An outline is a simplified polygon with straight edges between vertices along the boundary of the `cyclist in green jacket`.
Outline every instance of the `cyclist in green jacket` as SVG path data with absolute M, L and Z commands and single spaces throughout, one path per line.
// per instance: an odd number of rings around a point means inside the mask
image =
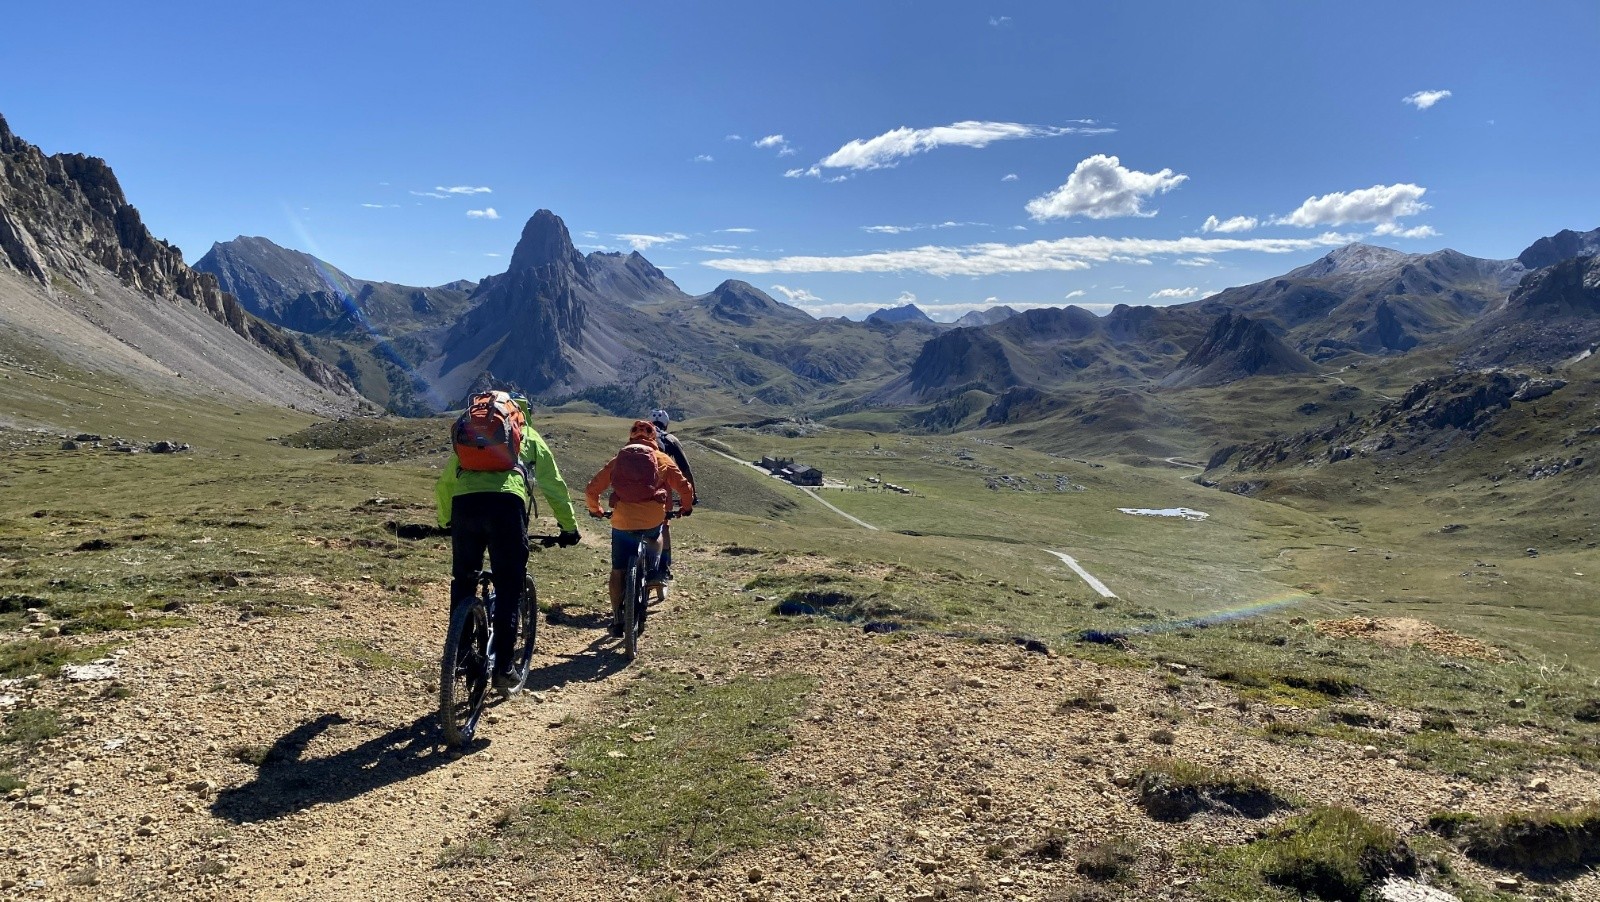
M 454 452 L 447 461 L 435 486 L 439 526 L 451 530 L 453 556 L 451 593 L 452 605 L 475 592 L 475 574 L 481 569 L 484 552 L 488 551 L 497 598 L 495 631 L 496 685 L 509 684 L 516 616 L 525 579 L 529 549 L 527 524 L 530 496 L 528 473 L 544 495 L 561 530 L 558 543 L 564 547 L 577 544 L 580 537 L 569 492 L 547 444 L 529 422 L 524 428 L 519 458 L 521 467 L 504 471 L 464 471 Z M 512 396 L 527 421 L 529 414 L 527 398 Z

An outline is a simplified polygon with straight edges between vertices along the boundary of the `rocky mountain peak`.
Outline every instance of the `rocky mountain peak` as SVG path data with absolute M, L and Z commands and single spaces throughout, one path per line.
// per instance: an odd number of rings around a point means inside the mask
M 1516 259 L 1529 270 L 1543 268 L 1574 257 L 1600 255 L 1600 228 L 1587 232 L 1578 232 L 1571 230 L 1563 230 L 1552 236 L 1539 238 Z
M 553 265 L 568 265 L 587 279 L 587 266 L 583 256 L 576 250 L 567 227 L 561 218 L 547 209 L 539 209 L 526 223 L 513 254 L 508 272 L 513 272 Z
M 1335 249 L 1313 263 L 1296 269 L 1287 274 L 1286 278 L 1320 278 L 1335 275 L 1352 275 L 1394 268 L 1401 265 L 1414 256 L 1393 249 L 1356 242 Z
M 1219 316 L 1206 336 L 1160 384 L 1163 388 L 1181 388 L 1218 385 L 1255 375 L 1279 375 L 1317 372 L 1316 365 L 1283 342 L 1262 323 L 1244 315 L 1228 311 Z
M 868 322 L 888 324 L 911 322 L 931 324 L 935 322 L 919 307 L 913 303 L 908 303 L 900 306 L 881 308 L 864 318 Z
M 752 325 L 758 316 L 799 321 L 810 321 L 812 316 L 801 309 L 778 301 L 749 283 L 741 280 L 729 279 L 720 284 L 703 298 L 702 302 L 714 316 L 746 325 Z

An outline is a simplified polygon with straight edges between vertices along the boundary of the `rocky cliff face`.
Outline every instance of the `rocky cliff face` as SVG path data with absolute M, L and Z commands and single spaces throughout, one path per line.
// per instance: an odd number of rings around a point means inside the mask
M 1554 235 L 1538 239 L 1518 257 L 1518 262 L 1530 270 L 1540 269 L 1574 257 L 1600 255 L 1600 228 L 1582 233 L 1569 230 L 1562 230 Z
M 1600 256 L 1571 257 L 1526 275 L 1502 308 L 1487 315 L 1462 336 L 1460 362 L 1465 366 L 1550 366 L 1593 352 L 1600 343 Z
M 94 267 L 108 272 L 128 288 L 149 296 L 198 307 L 227 328 L 286 361 L 314 383 L 339 394 L 356 394 L 344 375 L 304 351 L 289 335 L 249 315 L 234 297 L 222 291 L 212 275 L 196 272 L 184 263 L 179 249 L 151 235 L 134 207 L 128 203 L 112 170 L 102 159 L 76 154 L 47 155 L 11 133 L 4 119 L 0 117 L 0 265 L 6 265 L 49 290 L 62 282 L 87 287 Z
M 920 308 L 914 304 L 909 303 L 901 306 L 881 308 L 866 317 L 865 322 L 885 324 L 910 323 L 926 325 L 936 325 L 932 319 Z
M 684 299 L 688 296 L 661 270 L 636 251 L 627 254 L 602 252 L 591 253 L 585 259 L 593 286 L 599 295 L 611 301 L 637 306 Z
M 1219 385 L 1256 375 L 1281 375 L 1317 372 L 1316 365 L 1281 341 L 1262 324 L 1243 315 L 1226 312 L 1216 320 L 1208 334 L 1160 384 L 1164 388 L 1183 388 Z

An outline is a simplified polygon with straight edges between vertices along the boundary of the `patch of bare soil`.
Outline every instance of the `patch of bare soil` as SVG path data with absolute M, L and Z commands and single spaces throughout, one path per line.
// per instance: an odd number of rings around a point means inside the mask
M 1396 648 L 1420 647 L 1431 652 L 1448 656 L 1475 658 L 1494 661 L 1502 658 L 1499 651 L 1481 641 L 1415 618 L 1372 618 L 1359 616 L 1346 619 L 1317 621 L 1314 625 L 1318 633 L 1339 638 L 1358 639 Z

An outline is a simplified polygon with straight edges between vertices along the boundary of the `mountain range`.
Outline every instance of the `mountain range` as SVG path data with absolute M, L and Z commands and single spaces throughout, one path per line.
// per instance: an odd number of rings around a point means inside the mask
M 1515 260 L 1489 260 L 1444 250 L 1419 255 L 1354 243 L 1277 277 L 1172 307 L 1118 306 L 1102 317 L 1078 307 L 974 310 L 953 324 L 934 323 L 915 303 L 878 310 L 861 322 L 813 317 L 743 281 L 729 280 L 703 295 L 689 295 L 640 253 L 580 253 L 561 217 L 542 209 L 528 219 L 502 273 L 435 286 L 409 286 L 349 276 L 332 263 L 254 236 L 216 244 L 190 268 L 177 249 L 150 235 L 103 160 L 71 154 L 46 155 L 12 135 L 0 119 L 0 312 L 14 336 L 69 357 L 248 398 L 348 410 L 366 401 L 397 413 L 422 414 L 451 408 L 477 387 L 494 384 L 520 389 L 548 404 L 572 404 L 626 415 L 664 404 L 680 414 L 803 413 L 827 417 L 888 410 L 903 427 L 940 430 L 1019 424 L 1068 415 L 1080 424 L 1097 407 L 1156 417 L 1172 398 L 1265 380 L 1292 393 L 1347 381 L 1333 374 L 1359 369 L 1382 381 L 1461 368 L 1555 366 L 1590 353 L 1599 340 L 1600 232 L 1564 231 L 1536 241 Z

